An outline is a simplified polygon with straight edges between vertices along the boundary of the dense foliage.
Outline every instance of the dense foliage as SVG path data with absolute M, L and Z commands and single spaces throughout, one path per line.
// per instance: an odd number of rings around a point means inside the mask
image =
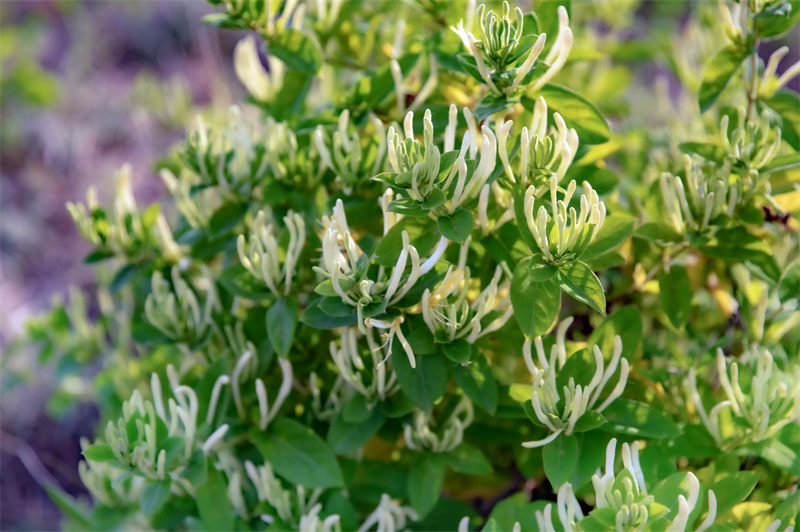
M 800 510 L 800 238 L 800 97 L 785 86 L 800 70 L 800 63 L 777 75 L 786 47 L 760 61 L 759 46 L 788 34 L 800 15 L 798 0 L 699 3 L 674 49 L 653 40 L 618 42 L 613 31 L 632 18 L 638 3 L 588 4 L 541 0 L 533 13 L 494 3 L 484 7 L 441 0 L 367 1 L 227 0 L 205 23 L 250 31 L 236 47 L 234 65 L 250 99 L 220 123 L 201 119 L 160 174 L 173 200 L 140 209 L 131 191 L 128 167 L 119 171 L 113 204 L 103 208 L 91 191 L 86 203 L 68 206 L 81 233 L 95 248 L 86 261 L 100 265 L 99 320 L 90 320 L 79 292 L 28 329 L 65 375 L 99 358 L 103 366 L 92 387 L 104 420 L 95 443 L 85 442 L 80 474 L 95 501 L 91 508 L 50 488 L 73 529 L 330 530 L 793 530 Z M 650 85 L 643 101 L 625 101 L 633 63 L 650 61 L 668 63 L 673 86 Z

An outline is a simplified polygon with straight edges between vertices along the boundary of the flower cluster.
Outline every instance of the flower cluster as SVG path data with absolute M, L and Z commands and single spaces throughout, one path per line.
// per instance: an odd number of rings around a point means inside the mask
M 629 373 L 629 363 L 622 355 L 622 343 L 619 336 L 614 337 L 614 346 L 610 362 L 606 368 L 604 356 L 598 346 L 593 346 L 595 369 L 594 375 L 588 384 L 576 384 L 574 378 L 570 377 L 568 385 L 563 386 L 563 406 L 559 406 L 562 397 L 557 388 L 556 380 L 558 371 L 563 369 L 567 359 L 566 355 L 565 334 L 573 319 L 569 318 L 558 325 L 557 342 L 553 346 L 548 360 L 545 353 L 542 338 L 538 336 L 533 342 L 536 348 L 537 356 L 541 368 L 537 367 L 532 357 L 531 342 L 527 341 L 523 347 L 523 355 L 527 367 L 533 377 L 533 388 L 530 402 L 536 417 L 541 424 L 550 430 L 551 434 L 542 440 L 525 442 L 521 445 L 530 448 L 543 446 L 557 438 L 562 432 L 566 435 L 572 434 L 585 414 L 590 411 L 600 414 L 624 392 Z M 607 385 L 619 366 L 619 380 L 606 398 L 599 406 L 595 407 Z

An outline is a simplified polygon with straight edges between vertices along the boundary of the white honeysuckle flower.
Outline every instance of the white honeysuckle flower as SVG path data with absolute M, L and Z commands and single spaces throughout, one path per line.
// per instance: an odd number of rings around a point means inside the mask
M 160 212 L 156 217 L 154 232 L 163 258 L 172 264 L 179 264 L 185 257 L 182 248 L 175 241 L 171 230 L 165 216 Z
M 336 342 L 331 342 L 330 347 L 331 356 L 337 368 L 339 377 L 358 393 L 370 401 L 377 400 L 384 400 L 399 390 L 396 373 L 382 361 L 382 349 L 374 340 L 372 329 L 367 329 L 366 337 L 372 364 L 368 369 L 359 352 L 358 345 L 359 333 L 358 329 L 353 327 L 340 329 L 341 342 L 337 347 Z M 364 383 L 364 376 L 371 372 L 372 376 L 368 383 Z
M 791 370 L 784 371 L 777 367 L 770 352 L 762 349 L 756 353 L 754 370 L 750 383 L 749 393 L 745 393 L 740 384 L 739 375 L 739 364 L 732 362 L 728 365 L 723 350 L 718 348 L 716 356 L 716 368 L 721 387 L 727 399 L 719 402 L 709 411 L 706 410 L 697 389 L 697 376 L 694 367 L 689 370 L 688 386 L 689 398 L 693 403 L 703 424 L 714 439 L 718 447 L 725 449 L 733 448 L 747 442 L 759 442 L 770 438 L 786 425 L 796 420 L 800 414 L 800 365 L 794 365 Z M 742 422 L 735 425 L 740 429 L 733 432 L 723 430 L 720 421 L 720 415 L 724 409 L 730 409 L 731 415 Z
M 234 49 L 234 69 L 238 78 L 252 96 L 258 101 L 267 103 L 271 102 L 283 87 L 285 67 L 283 62 L 270 54 L 268 58 L 269 72 L 265 69 L 260 60 L 256 41 L 254 36 L 250 35 L 239 41 Z
M 508 154 L 507 139 L 513 127 L 513 121 L 504 122 L 499 125 L 497 133 L 500 159 L 506 174 L 512 182 L 520 182 L 522 186 L 537 184 L 554 176 L 560 180 L 564 177 L 576 154 L 579 144 L 579 139 L 575 129 L 567 129 L 565 122 L 559 113 L 554 113 L 555 131 L 549 134 L 547 118 L 547 104 L 541 96 L 535 102 L 530 128 L 523 126 L 520 138 L 519 160 L 516 175 L 512 169 Z
M 219 304 L 214 282 L 206 282 L 206 298 L 202 311 L 196 293 L 182 277 L 178 265 L 171 268 L 171 283 L 165 279 L 160 270 L 154 271 L 151 281 L 151 292 L 146 298 L 144 307 L 145 315 L 150 323 L 165 335 L 174 340 L 190 344 L 203 340 L 213 325 L 212 312 Z M 209 281 L 212 275 L 209 268 L 202 269 L 205 280 Z
M 290 27 L 295 30 L 302 31 L 307 5 L 297 0 L 286 0 L 284 4 L 279 0 L 264 0 L 264 9 L 265 23 L 261 29 L 265 36 L 271 38 L 276 36 L 283 32 Z
M 377 508 L 372 512 L 358 529 L 357 532 L 368 532 L 373 526 L 378 525 L 374 532 L 395 532 L 399 530 L 404 530 L 409 520 L 415 521 L 419 518 L 415 511 L 409 507 L 402 506 L 392 499 L 389 495 L 384 493 Z
M 280 480 L 275 477 L 271 464 L 267 463 L 257 466 L 247 459 L 244 463 L 244 471 L 252 484 L 255 488 L 258 501 L 268 503 L 275 511 L 279 519 L 286 523 L 299 526 L 299 530 L 305 530 L 311 532 L 318 532 L 339 529 L 321 527 L 325 522 L 332 527 L 337 519 L 326 520 L 322 522 L 315 520 L 321 508 L 318 502 L 324 490 L 317 487 L 308 494 L 303 486 L 297 486 L 292 490 L 284 488 Z M 274 516 L 265 515 L 260 516 L 266 522 L 274 521 Z M 240 468 L 241 464 L 235 464 Z
M 412 368 L 416 368 L 416 359 L 409 343 L 402 332 L 401 325 L 406 319 L 401 315 L 391 321 L 383 320 L 372 318 L 367 318 L 363 321 L 367 331 L 371 328 L 381 329 L 386 331 L 383 335 L 384 343 L 381 347 L 387 347 L 387 357 L 392 355 L 393 342 L 396 337 L 400 343 L 408 359 L 409 363 Z
M 558 489 L 556 506 L 558 518 L 562 526 L 564 531 L 569 531 L 574 530 L 578 522 L 584 518 L 579 502 L 575 496 L 572 485 L 567 481 Z M 540 531 L 555 532 L 555 528 L 552 521 L 552 504 L 548 504 L 543 511 L 536 511 L 535 516 Z
M 431 414 L 417 408 L 414 413 L 413 426 L 409 424 L 404 425 L 404 438 L 406 446 L 410 449 L 416 451 L 422 451 L 429 450 L 436 453 L 444 453 L 454 450 L 462 443 L 464 431 L 471 425 L 474 415 L 472 402 L 464 395 L 461 400 L 445 422 L 440 424 L 440 429 L 438 433 L 433 429 L 437 424 Z
M 747 110 L 743 107 L 738 107 L 735 126 L 731 131 L 729 127 L 730 116 L 726 114 L 720 119 L 719 130 L 719 137 L 722 147 L 727 151 L 727 159 L 732 162 L 734 171 L 740 173 L 745 169 L 742 180 L 746 181 L 758 176 L 758 171 L 765 167 L 773 160 L 780 150 L 782 136 L 781 129 L 777 127 L 771 129 L 767 112 L 760 117 L 751 120 L 747 119 Z M 765 186 L 768 187 L 768 180 L 761 180 L 754 186 L 750 183 L 748 188 L 757 189 L 761 181 L 766 181 Z M 727 171 L 722 177 L 728 177 Z
M 591 381 L 585 385 L 576 384 L 571 378 L 568 385 L 563 386 L 563 403 L 556 384 L 557 372 L 566 364 L 566 349 L 564 345 L 564 337 L 567 326 L 572 322 L 570 318 L 559 325 L 556 344 L 552 347 L 549 360 L 545 354 L 541 336 L 533 341 L 541 368 L 537 367 L 532 358 L 531 342 L 527 340 L 523 346 L 523 358 L 527 367 L 533 378 L 531 404 L 538 420 L 552 432 L 542 440 L 525 442 L 521 445 L 530 448 L 544 446 L 562 433 L 570 435 L 583 415 L 590 410 L 601 413 L 624 392 L 629 372 L 629 365 L 627 359 L 622 358 L 622 342 L 619 336 L 615 336 L 613 352 L 608 367 L 598 346 L 593 346 L 593 353 L 596 369 Z M 620 370 L 619 380 L 608 396 L 599 406 L 595 406 L 599 400 L 603 391 L 619 366 Z
M 284 297 L 291 293 L 292 281 L 295 275 L 300 256 L 305 245 L 306 236 L 305 231 L 305 222 L 302 216 L 291 211 L 283 218 L 284 224 L 289 233 L 289 242 L 284 253 L 279 250 L 278 243 L 271 220 L 271 212 L 260 210 L 257 215 L 250 229 L 249 240 L 242 233 L 237 240 L 237 250 L 242 265 L 257 279 L 262 280 L 276 297 Z M 280 256 L 284 256 L 283 265 L 279 261 Z
M 292 366 L 289 360 L 282 357 L 278 357 L 278 362 L 280 366 L 282 374 L 282 382 L 277 395 L 271 408 L 270 407 L 264 383 L 259 377 L 255 382 L 257 399 L 259 408 L 259 430 L 266 430 L 269 424 L 277 415 L 282 405 L 290 394 L 293 382 L 293 373 Z
M 315 15 L 318 23 L 324 28 L 330 30 L 332 29 L 338 20 L 340 12 L 345 0 L 312 0 L 316 9 Z
M 612 437 L 606 449 L 605 474 L 599 471 L 591 477 L 595 493 L 597 509 L 611 508 L 616 511 L 616 526 L 617 530 L 630 529 L 643 531 L 648 529 L 648 520 L 651 511 L 666 512 L 667 508 L 655 502 L 653 495 L 647 493 L 638 453 L 639 442 L 623 443 L 622 448 L 623 471 L 615 475 L 614 467 L 617 439 Z M 688 486 L 688 499 L 681 493 L 677 498 L 678 511 L 667 528 L 670 532 L 682 532 L 686 530 L 690 513 L 694 510 L 699 499 L 700 485 L 696 476 L 690 471 L 687 476 Z M 716 498 L 713 490 L 708 490 L 709 511 L 708 515 L 695 531 L 702 532 L 712 525 L 716 517 Z
M 184 169 L 177 178 L 169 169 L 163 168 L 159 174 L 175 202 L 178 209 L 192 228 L 206 228 L 211 217 L 220 205 L 218 196 L 211 189 L 193 190 L 194 186 L 199 184 L 196 175 Z
M 498 95 L 513 96 L 519 91 L 526 77 L 539 59 L 546 43 L 547 36 L 541 33 L 535 42 L 531 44 L 524 61 L 512 70 L 514 78 L 509 82 L 502 82 L 493 76 L 507 71 L 510 67 L 509 60 L 517 61 L 516 50 L 522 37 L 523 27 L 523 15 L 519 7 L 515 8 L 515 22 L 510 19 L 510 5 L 504 1 L 502 17 L 482 5 L 477 8 L 479 41 L 459 20 L 458 26 L 450 26 L 451 30 L 457 34 L 474 59 L 482 80 L 492 92 Z M 534 91 L 538 90 L 551 80 L 564 66 L 573 43 L 572 33 L 569 27 L 569 19 L 566 9 L 562 6 L 558 7 L 559 31 L 547 56 L 544 60 L 549 66 L 545 72 L 531 84 L 530 90 Z
M 385 128 L 382 121 L 372 113 L 369 114 L 369 121 L 375 133 L 367 138 L 372 139 L 377 139 L 378 144 L 371 165 L 367 167 L 363 166 L 370 151 L 370 146 L 362 146 L 362 136 L 356 129 L 350 134 L 350 111 L 346 109 L 340 114 L 336 130 L 332 133 L 330 143 L 322 126 L 317 126 L 313 136 L 314 145 L 324 166 L 336 173 L 337 177 L 350 185 L 355 184 L 365 177 L 379 173 L 384 164 L 384 157 L 386 153 Z
M 576 182 L 571 180 L 562 199 L 557 199 L 558 177 L 550 177 L 551 213 L 548 213 L 544 205 L 540 205 L 538 210 L 534 216 L 535 201 L 535 187 L 530 185 L 524 196 L 524 211 L 527 225 L 546 261 L 550 262 L 561 259 L 572 252 L 579 255 L 589 245 L 603 225 L 606 215 L 606 207 L 588 182 L 583 182 L 584 192 L 580 199 L 580 213 L 576 214 L 574 207 L 566 209 L 576 189 Z M 548 221 L 554 222 L 557 231 L 552 242 L 548 238 Z

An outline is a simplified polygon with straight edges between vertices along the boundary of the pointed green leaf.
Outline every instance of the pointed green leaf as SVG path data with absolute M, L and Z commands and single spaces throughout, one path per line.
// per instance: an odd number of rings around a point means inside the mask
M 579 453 L 577 441 L 574 435 L 566 436 L 562 434 L 553 441 L 544 446 L 542 451 L 545 473 L 552 486 L 555 491 L 571 478 L 577 465 Z
M 685 267 L 678 265 L 672 265 L 668 271 L 663 269 L 658 278 L 662 307 L 673 325 L 678 329 L 683 328 L 687 323 L 691 307 L 691 302 L 692 292 L 689 277 Z
M 561 291 L 555 278 L 539 282 L 532 280 L 530 273 L 530 259 L 526 259 L 519 262 L 514 271 L 511 287 L 511 299 L 514 310 L 514 315 L 524 334 L 530 338 L 543 335 L 549 331 L 558 319 L 561 301 Z
M 748 54 L 748 50 L 739 46 L 731 44 L 721 50 L 711 59 L 706 67 L 699 93 L 698 100 L 701 112 L 707 111 L 720 95 L 737 71 Z
M 266 317 L 266 323 L 268 336 L 276 352 L 283 357 L 287 357 L 293 341 L 298 318 L 298 305 L 296 301 L 280 298 L 274 302 L 267 312 Z
M 496 412 L 498 401 L 498 392 L 497 383 L 485 356 L 476 349 L 469 364 L 457 365 L 451 368 L 452 374 L 460 388 L 473 402 L 477 406 L 492 414 Z
M 606 315 L 606 303 L 603 288 L 598 278 L 586 264 L 580 261 L 571 261 L 573 262 L 559 265 L 558 284 L 563 291 L 575 299 L 586 304 L 604 316 Z
M 307 488 L 325 488 L 343 486 L 344 482 L 340 467 L 332 450 L 312 429 L 288 418 L 278 417 L 271 423 L 267 432 L 253 431 L 252 436 L 257 448 L 265 460 L 271 464 L 277 474 L 294 484 L 302 485 Z
M 438 218 L 438 227 L 441 234 L 446 238 L 459 244 L 463 245 L 471 232 L 474 224 L 474 220 L 472 214 L 464 208 L 459 208 L 451 215 L 443 215 Z
M 311 75 L 317 74 L 322 64 L 322 55 L 317 45 L 307 36 L 300 31 L 293 29 L 286 29 L 269 41 L 268 47 L 270 52 L 285 63 L 289 69 L 305 73 Z

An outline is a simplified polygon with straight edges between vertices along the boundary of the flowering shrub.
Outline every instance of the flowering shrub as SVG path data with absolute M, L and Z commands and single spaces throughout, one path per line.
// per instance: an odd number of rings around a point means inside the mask
M 29 329 L 46 350 L 82 363 L 101 356 L 104 370 L 93 379 L 105 426 L 94 442 L 85 441 L 80 473 L 95 502 L 90 508 L 51 488 L 73 529 L 129 527 L 204 530 L 657 530 L 793 530 L 800 510 L 800 275 L 798 221 L 800 186 L 800 97 L 784 86 L 800 71 L 800 62 L 777 75 L 785 47 L 761 64 L 759 45 L 788 33 L 800 15 L 797 0 L 753 0 L 700 6 L 682 45 L 671 58 L 684 102 L 656 92 L 647 98 L 654 122 L 676 122 L 674 107 L 685 107 L 671 131 L 643 129 L 634 105 L 619 105 L 617 92 L 597 88 L 620 78 L 611 62 L 656 50 L 628 51 L 592 28 L 596 17 L 611 25 L 633 7 L 538 1 L 536 11 L 429 0 L 399 2 L 227 0 L 206 23 L 250 31 L 235 48 L 235 71 L 250 94 L 247 110 L 233 107 L 224 122 L 199 120 L 161 175 L 173 201 L 141 210 L 131 192 L 128 167 L 118 173 L 116 198 L 104 209 L 91 191 L 85 204 L 67 206 L 82 234 L 95 247 L 86 262 L 108 261 L 115 274 L 101 278 L 100 319 L 90 322 L 80 295 Z M 263 37 L 268 55 L 265 68 L 253 32 Z M 613 129 L 585 92 L 615 119 Z M 703 48 L 716 54 L 699 67 Z

